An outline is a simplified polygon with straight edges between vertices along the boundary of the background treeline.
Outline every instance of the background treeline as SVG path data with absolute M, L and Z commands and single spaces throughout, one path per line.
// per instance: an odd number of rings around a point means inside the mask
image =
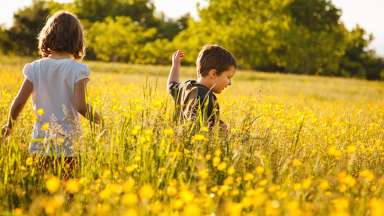
M 18 11 L 14 15 L 14 22 L 12 28 L 0 27 L 0 50 L 6 54 L 29 55 L 37 55 L 37 44 L 36 37 L 46 20 L 47 16 L 59 10 L 68 10 L 74 12 L 81 20 L 86 31 L 87 45 L 87 58 L 108 61 L 117 61 L 144 64 L 169 64 L 171 53 L 176 49 L 182 49 L 186 51 L 186 63 L 193 64 L 200 48 L 207 43 L 214 43 L 222 45 L 232 51 L 238 60 L 241 68 L 268 71 L 276 71 L 290 73 L 311 74 L 335 76 L 356 77 L 377 80 L 384 79 L 384 60 L 376 55 L 375 51 L 367 48 L 374 37 L 366 33 L 364 29 L 357 26 L 349 32 L 340 19 L 341 11 L 328 0 L 208 0 L 208 7 L 199 9 L 199 19 L 194 19 L 188 14 L 177 19 L 169 19 L 165 15 L 155 11 L 154 3 L 149 0 L 75 0 L 71 3 L 59 3 L 51 1 L 34 0 L 31 5 Z

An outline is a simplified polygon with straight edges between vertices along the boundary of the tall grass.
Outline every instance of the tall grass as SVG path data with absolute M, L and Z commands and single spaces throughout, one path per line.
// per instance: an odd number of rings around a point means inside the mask
M 78 151 L 79 165 L 70 179 L 62 179 L 60 164 L 52 169 L 41 169 L 37 160 L 29 155 L 27 151 L 34 117 L 30 105 L 26 106 L 18 120 L 9 140 L 0 144 L 0 213 L 7 215 L 23 214 L 34 215 L 135 215 L 179 215 L 225 215 L 255 214 L 266 215 L 366 215 L 383 215 L 384 113 L 384 87 L 382 83 L 347 79 L 301 76 L 242 71 L 236 74 L 232 86 L 219 97 L 222 119 L 230 125 L 231 131 L 227 136 L 217 133 L 211 134 L 204 128 L 197 133 L 191 133 L 182 126 L 176 125 L 173 120 L 174 104 L 164 89 L 168 67 L 88 62 L 92 72 L 89 88 L 89 100 L 106 121 L 106 127 L 90 126 L 86 120 L 82 119 L 83 137 L 74 145 Z M 0 73 L 0 121 L 5 123 L 9 106 L 22 80 L 21 70 L 27 59 L 14 57 L 1 57 Z M 186 68 L 182 71 L 184 80 L 193 78 L 194 68 Z

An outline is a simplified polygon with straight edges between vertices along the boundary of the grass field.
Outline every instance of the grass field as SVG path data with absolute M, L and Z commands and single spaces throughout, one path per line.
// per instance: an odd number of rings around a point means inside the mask
M 231 87 L 218 97 L 221 108 L 221 118 L 231 126 L 229 137 L 221 137 L 217 134 L 209 135 L 204 129 L 195 135 L 190 135 L 172 122 L 173 101 L 164 88 L 169 68 L 162 66 L 145 66 L 96 62 L 87 62 L 92 71 L 89 87 L 89 100 L 106 121 L 106 133 L 100 133 L 104 128 L 92 127 L 82 118 L 83 136 L 77 145 L 80 164 L 73 178 L 65 180 L 55 174 L 60 171 L 60 166 L 54 171 L 45 171 L 37 166 L 35 159 L 29 156 L 27 151 L 34 117 L 29 102 L 20 116 L 9 140 L 0 144 L 0 214 L 7 215 L 216 215 L 384 215 L 384 83 L 359 80 L 239 71 L 235 76 Z M 23 66 L 29 59 L 14 57 L 0 57 L 0 122 L 5 124 L 9 107 L 23 78 L 21 71 Z M 194 68 L 182 68 L 182 79 L 193 79 Z

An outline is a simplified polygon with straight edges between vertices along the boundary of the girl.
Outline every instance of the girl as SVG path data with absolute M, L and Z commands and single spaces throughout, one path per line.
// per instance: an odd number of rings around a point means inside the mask
M 55 159 L 59 158 L 64 161 L 66 166 L 71 168 L 75 162 L 74 157 L 73 141 L 79 134 L 79 124 L 78 113 L 96 123 L 100 123 L 100 118 L 85 101 L 86 87 L 90 72 L 87 66 L 76 61 L 83 58 L 85 50 L 82 26 L 76 16 L 68 12 L 58 12 L 49 18 L 47 22 L 39 34 L 38 39 L 39 43 L 38 47 L 42 58 L 29 63 L 24 66 L 23 73 L 25 78 L 20 89 L 11 106 L 8 122 L 2 129 L 3 138 L 9 135 L 16 119 L 23 108 L 28 98 L 32 93 L 32 104 L 37 117 L 34 126 L 32 134 L 32 140 L 29 146 L 29 153 L 42 156 L 45 166 Z

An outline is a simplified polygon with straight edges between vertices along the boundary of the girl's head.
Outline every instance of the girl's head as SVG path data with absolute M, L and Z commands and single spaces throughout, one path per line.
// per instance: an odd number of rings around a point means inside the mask
M 58 12 L 50 17 L 41 31 L 38 36 L 39 44 L 38 46 L 40 54 L 44 57 L 46 57 L 55 52 L 64 52 L 69 53 L 73 55 L 75 59 L 80 59 L 84 58 L 85 50 L 83 34 L 83 28 L 78 19 L 73 13 L 65 12 Z

